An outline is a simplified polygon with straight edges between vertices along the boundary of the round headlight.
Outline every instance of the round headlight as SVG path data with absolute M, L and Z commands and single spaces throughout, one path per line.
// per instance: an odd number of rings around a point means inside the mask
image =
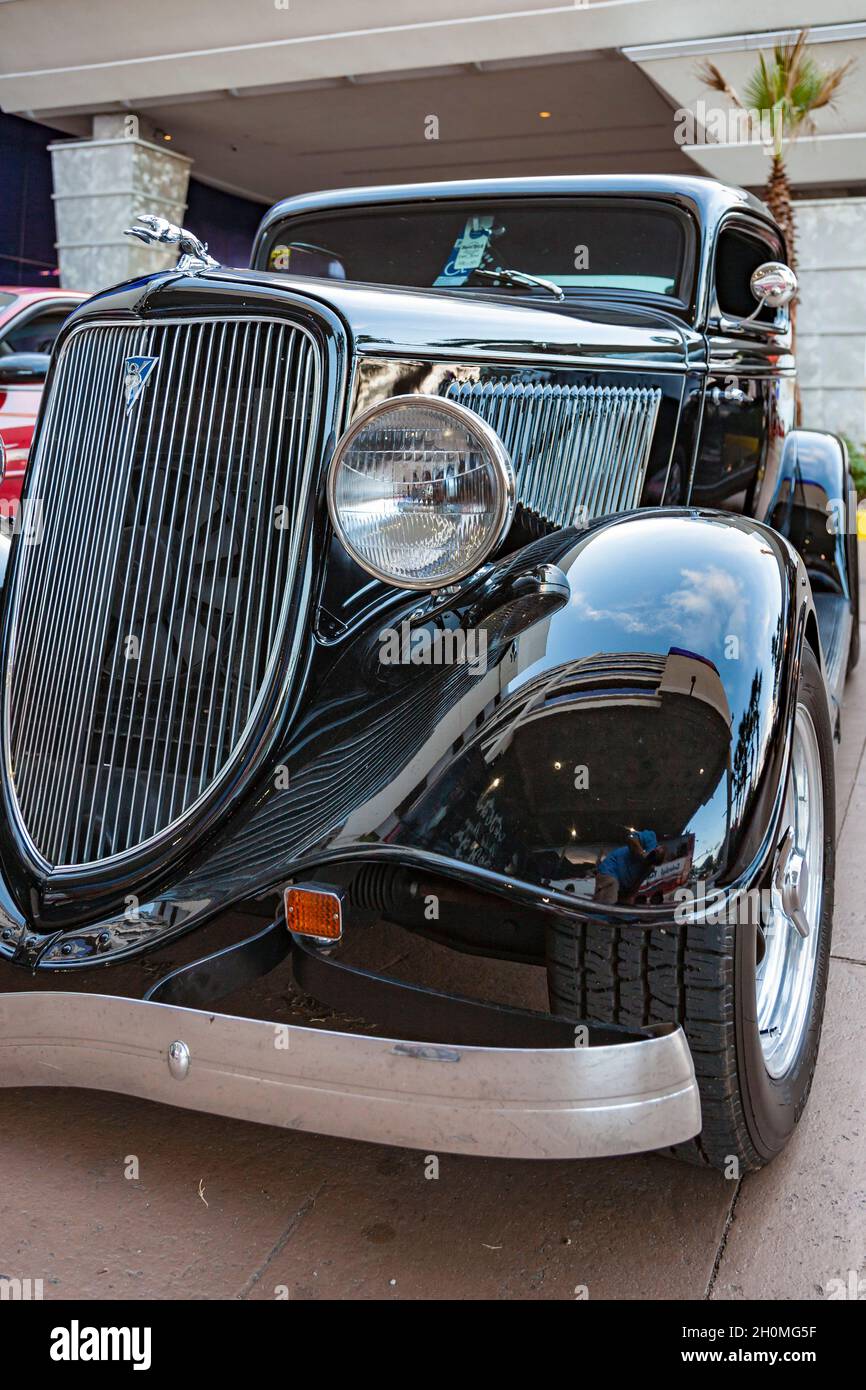
M 338 443 L 328 478 L 328 502 L 332 522 L 344 546 L 356 561 L 377 578 L 404 588 L 434 590 L 463 579 L 480 565 L 506 533 L 513 515 L 515 494 L 513 469 L 506 449 L 494 431 L 473 412 L 451 400 L 422 395 L 398 396 L 374 405 L 356 419 Z

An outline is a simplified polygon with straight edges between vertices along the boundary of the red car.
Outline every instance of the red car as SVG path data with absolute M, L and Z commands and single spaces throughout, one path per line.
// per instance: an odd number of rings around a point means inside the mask
M 88 296 L 79 292 L 46 288 L 38 289 L 0 286 L 0 464 L 5 452 L 5 466 L 0 483 L 0 508 L 7 508 L 18 501 L 47 369 L 49 353 L 61 325 L 70 312 Z

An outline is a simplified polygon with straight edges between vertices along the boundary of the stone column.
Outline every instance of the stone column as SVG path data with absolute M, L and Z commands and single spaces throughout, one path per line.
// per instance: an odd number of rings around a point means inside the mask
M 138 117 L 130 113 L 94 116 L 92 139 L 59 141 L 48 146 L 51 152 L 60 277 L 62 288 L 92 291 L 172 267 L 177 261 L 177 247 L 154 247 L 122 234 L 140 212 L 151 212 L 182 225 L 184 217 L 191 159 L 144 137 Z

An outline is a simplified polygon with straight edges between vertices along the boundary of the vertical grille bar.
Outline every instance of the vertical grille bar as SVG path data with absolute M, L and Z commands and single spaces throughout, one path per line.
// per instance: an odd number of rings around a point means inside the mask
M 92 718 L 99 667 L 98 637 L 105 615 L 119 553 L 120 526 L 129 480 L 132 442 L 139 422 L 120 411 L 96 444 L 100 467 L 93 483 L 95 513 L 79 531 L 73 565 L 79 565 L 86 576 L 69 608 L 63 642 L 72 646 L 67 688 L 63 691 L 64 713 L 56 724 L 56 738 L 50 749 L 50 770 L 67 748 L 74 761 L 88 718 Z M 48 788 L 49 794 L 34 817 L 34 827 L 40 835 L 55 816 L 59 803 L 65 809 L 72 791 L 71 784 L 46 771 L 41 780 L 40 794 Z M 130 330 L 125 333 L 124 354 L 142 354 L 146 343 L 146 330 Z
M 119 417 L 100 422 L 88 413 L 78 430 L 71 430 L 65 465 L 80 476 L 89 474 L 87 444 L 92 448 L 91 496 L 83 496 L 74 482 L 64 502 L 74 522 L 71 532 L 64 527 L 65 544 L 61 547 L 62 565 L 52 571 L 48 622 L 44 631 L 33 634 L 39 662 L 31 696 L 34 721 L 45 733 L 33 771 L 30 788 L 34 828 L 40 833 L 44 813 L 60 789 L 60 782 L 49 773 L 68 735 L 72 702 L 79 696 L 87 658 L 83 631 L 94 619 L 96 594 L 103 576 L 102 561 L 110 539 L 105 517 L 112 493 L 109 486 L 110 458 L 122 429 L 122 411 Z M 43 508 L 49 519 L 57 523 L 57 509 L 52 495 L 57 482 L 52 471 Z M 51 680 L 52 667 L 62 652 L 64 659 L 64 680 L 59 684 Z M 109 354 L 105 354 L 99 378 L 100 386 L 107 380 Z M 132 335 L 126 328 L 123 339 L 124 353 L 131 351 Z M 93 536 L 93 551 L 88 555 L 88 536 Z M 39 553 L 50 542 L 46 531 Z
M 176 823 L 223 772 L 239 750 L 287 639 L 288 603 L 322 407 L 322 361 L 315 339 L 295 322 L 236 319 L 85 326 L 68 338 L 57 365 L 28 479 L 28 497 L 42 500 L 42 544 L 20 547 L 10 600 L 11 643 L 7 695 L 3 714 L 11 784 L 22 824 L 38 852 L 53 866 L 94 863 L 133 848 Z M 135 402 L 126 410 L 125 379 L 132 356 L 157 359 Z
M 136 584 L 135 545 L 127 546 L 127 559 L 117 620 L 118 639 L 115 643 L 109 686 L 117 689 L 117 711 L 122 712 L 128 704 L 133 714 L 137 707 L 140 662 L 123 660 L 119 671 L 124 634 L 135 636 L 140 633 L 146 620 L 146 612 L 138 606 L 140 595 Z M 107 757 L 109 766 L 120 767 L 119 781 L 122 786 L 126 779 L 133 739 L 134 720 L 115 717 L 113 721 L 105 720 L 102 740 L 113 723 L 111 742 Z M 100 815 L 104 824 L 111 824 L 111 843 L 116 841 L 121 810 L 121 799 L 116 797 L 112 816 L 109 802 L 110 782 L 105 782 Z M 144 450 L 144 456 L 148 458 L 154 433 L 156 411 L 154 401 L 150 401 Z M 217 324 L 208 326 L 205 352 L 213 351 Z M 203 389 L 197 418 L 196 441 L 201 440 L 202 411 L 206 396 Z M 145 484 L 145 496 L 153 497 L 158 472 L 154 468 L 149 484 Z M 191 558 L 182 555 L 178 557 L 177 572 L 183 572 L 185 562 L 190 563 L 186 573 L 191 576 Z M 97 785 L 94 781 L 91 800 L 90 817 L 92 821 L 96 808 Z M 170 346 L 172 356 L 167 365 L 169 369 L 175 358 L 178 334 L 174 334 Z M 205 468 L 200 468 L 199 489 L 203 488 L 207 476 Z M 133 536 L 139 529 L 140 509 L 133 519 Z M 216 405 L 217 392 L 211 390 L 211 413 Z M 185 548 L 189 537 L 183 533 L 181 545 Z M 95 761 L 101 762 L 103 740 Z M 157 434 L 157 457 L 162 435 Z M 226 327 L 223 323 L 221 336 L 224 341 Z M 145 519 L 149 505 L 145 501 Z M 220 359 L 217 355 L 217 374 Z
M 47 449 L 38 454 L 33 470 L 33 483 L 27 495 L 41 501 L 46 534 L 55 533 L 55 549 L 65 553 L 71 545 L 83 518 L 76 518 L 69 501 L 76 473 L 74 454 L 76 442 L 73 425 L 70 419 L 86 366 L 79 359 L 70 370 L 65 360 L 58 369 L 57 384 L 49 402 L 46 429 L 49 435 L 48 449 L 53 449 L 57 440 L 66 439 L 67 465 L 60 473 L 48 473 L 43 464 Z M 50 647 L 47 642 L 37 643 L 31 640 L 33 632 L 39 631 L 45 636 L 50 625 L 60 619 L 63 609 L 56 601 L 77 577 L 70 566 L 66 566 L 53 583 L 43 585 L 30 606 L 22 612 L 16 644 L 21 653 L 24 702 L 30 699 L 33 680 L 41 675 L 41 664 L 49 660 Z M 94 363 L 94 343 L 91 339 L 85 364 L 98 377 L 104 370 L 107 345 L 104 341 L 95 347 L 96 359 Z M 78 421 L 78 427 L 86 432 L 86 422 Z
M 239 467 L 242 477 L 245 468 L 251 476 L 246 493 L 253 501 L 253 474 L 261 414 L 261 396 L 256 404 L 248 397 L 242 440 L 242 446 Z M 221 762 L 224 743 L 229 741 L 232 726 L 243 697 L 242 683 L 239 677 L 234 687 L 227 681 L 224 686 L 214 756 L 216 763 Z M 231 541 L 232 549 L 238 552 L 238 569 L 241 576 L 245 575 L 248 548 L 252 528 L 244 524 L 245 519 L 240 513 L 238 504 L 243 485 L 236 488 L 232 518 Z M 230 671 L 235 668 L 242 602 L 242 589 L 239 584 L 234 604 L 232 624 L 224 629 L 226 644 L 225 664 Z M 257 338 L 253 346 L 252 375 L 266 371 L 270 341 L 266 338 L 263 344 Z M 260 347 L 262 352 L 262 364 L 257 360 Z
M 191 480 L 187 466 L 171 467 L 174 459 L 182 459 L 185 465 L 192 465 L 187 453 L 190 422 L 195 413 L 195 386 L 203 394 L 203 383 L 197 380 L 200 367 L 203 329 L 186 328 L 187 337 L 178 376 L 177 392 L 166 448 L 168 467 L 164 470 L 165 484 L 162 491 L 157 524 L 159 534 L 184 537 L 179 515 L 182 495 L 188 497 Z M 159 630 L 146 635 L 143 643 L 147 656 L 144 726 L 163 731 L 167 744 L 173 733 L 164 722 L 168 660 L 176 614 L 175 601 L 182 557 L 176 550 L 171 568 L 161 564 L 159 552 L 154 546 L 148 593 L 156 592 L 155 607 L 161 618 Z M 149 835 L 150 798 L 156 790 L 153 785 L 154 765 L 158 739 L 151 739 L 148 752 L 144 741 L 140 743 L 137 773 L 147 764 L 145 775 L 136 777 L 135 792 L 142 803 L 137 838 L 144 841 Z M 150 605 L 146 604 L 142 621 L 147 624 Z
M 555 525 L 568 525 L 582 516 L 587 519 L 636 507 L 640 498 L 662 394 L 658 388 L 633 387 L 556 386 L 508 381 L 450 383 L 445 395 L 473 410 L 493 426 L 508 448 L 515 466 L 518 498 L 525 508 Z

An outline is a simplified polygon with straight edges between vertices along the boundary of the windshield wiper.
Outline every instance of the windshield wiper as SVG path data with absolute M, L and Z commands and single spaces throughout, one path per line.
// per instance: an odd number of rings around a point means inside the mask
M 565 296 L 564 290 L 558 285 L 546 279 L 519 271 L 500 267 L 494 270 L 473 269 L 472 274 L 493 280 L 516 285 L 532 287 L 539 287 L 550 292 L 559 300 L 563 300 Z

